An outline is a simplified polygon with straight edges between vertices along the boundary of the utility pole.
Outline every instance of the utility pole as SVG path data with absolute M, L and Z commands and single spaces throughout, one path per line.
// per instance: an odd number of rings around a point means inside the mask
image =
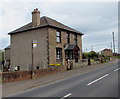
M 111 51 L 112 49 L 112 42 L 110 42 L 111 44 Z
M 113 56 L 115 56 L 115 42 L 114 35 L 114 31 L 113 33 L 113 49 L 114 53 Z

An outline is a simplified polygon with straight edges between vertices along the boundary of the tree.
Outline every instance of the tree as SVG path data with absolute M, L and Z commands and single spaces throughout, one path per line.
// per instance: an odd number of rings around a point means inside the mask
M 84 53 L 83 52 L 83 57 L 84 59 L 88 58 L 97 59 L 99 57 L 99 53 L 94 52 L 96 51 L 90 51 L 92 52 Z
M 93 58 L 98 58 L 99 57 L 97 53 L 95 51 L 91 51 L 89 56 L 91 57 L 89 58 L 95 59 Z
M 88 57 L 88 53 L 83 53 L 83 59 L 87 59 Z

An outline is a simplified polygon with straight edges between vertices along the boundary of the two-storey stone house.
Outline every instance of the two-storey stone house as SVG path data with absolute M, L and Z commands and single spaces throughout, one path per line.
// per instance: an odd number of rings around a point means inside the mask
M 34 69 L 45 68 L 49 67 L 52 64 L 61 64 L 65 66 L 65 60 L 68 59 L 72 60 L 75 62 L 81 61 L 82 59 L 82 33 L 71 28 L 52 19 L 45 16 L 41 17 L 40 16 L 40 12 L 36 7 L 32 13 L 32 22 L 28 23 L 28 24 L 17 29 L 9 33 L 9 34 L 11 38 L 10 53 L 10 69 L 14 71 L 17 67 L 18 70 L 28 70 L 32 68 Z M 33 41 L 35 41 L 37 42 L 37 46 L 35 47 L 33 47 Z

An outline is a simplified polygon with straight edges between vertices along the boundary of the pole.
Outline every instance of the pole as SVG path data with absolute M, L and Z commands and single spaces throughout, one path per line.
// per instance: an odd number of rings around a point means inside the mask
M 32 61 L 31 59 L 32 64 L 31 69 L 31 80 L 33 77 L 33 40 L 32 42 L 31 45 L 32 43 L 31 50 L 31 57 Z
M 112 49 L 112 41 L 111 43 L 111 51 Z
M 113 56 L 115 56 L 115 42 L 114 35 L 114 31 L 113 33 L 113 49 L 114 53 Z

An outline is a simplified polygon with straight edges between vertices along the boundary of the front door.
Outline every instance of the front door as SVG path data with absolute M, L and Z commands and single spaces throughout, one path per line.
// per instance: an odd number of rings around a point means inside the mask
M 75 62 L 78 62 L 78 59 L 79 55 L 78 51 L 74 51 L 74 56 Z

